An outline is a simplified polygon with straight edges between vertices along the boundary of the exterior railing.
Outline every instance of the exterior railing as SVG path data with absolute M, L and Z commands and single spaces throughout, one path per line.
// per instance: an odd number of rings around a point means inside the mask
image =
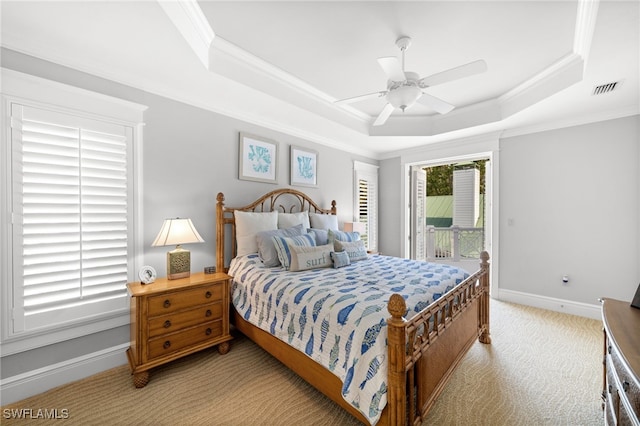
M 450 259 L 454 261 L 459 261 L 465 259 L 480 259 L 480 253 L 484 250 L 484 228 L 476 228 L 453 226 L 446 228 L 435 227 L 428 224 L 425 235 L 427 260 L 437 260 Z

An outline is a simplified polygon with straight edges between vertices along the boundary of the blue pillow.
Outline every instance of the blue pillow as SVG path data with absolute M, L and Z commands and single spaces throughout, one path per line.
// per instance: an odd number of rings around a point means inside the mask
M 314 232 L 315 234 L 316 240 L 316 244 L 317 246 L 329 244 L 328 237 L 328 231 L 329 230 L 325 229 L 310 228 L 306 230 L 309 232 Z
M 351 264 L 350 259 L 346 251 L 338 252 L 334 252 L 333 250 L 330 254 L 330 256 L 333 262 L 333 267 L 335 268 L 339 268 L 347 266 Z
M 278 254 L 272 236 L 290 237 L 303 235 L 305 231 L 302 224 L 299 224 L 290 228 L 273 230 L 262 231 L 257 233 L 256 237 L 259 255 L 265 266 L 270 267 L 280 266 Z
M 329 229 L 328 232 L 328 243 L 332 243 L 335 241 L 351 242 L 360 240 L 360 232 L 351 232 L 337 231 Z
M 289 270 L 291 262 L 291 246 L 308 246 L 306 247 L 316 246 L 315 234 L 312 232 L 303 235 L 291 237 L 274 236 L 272 237 L 280 262 L 285 269 Z

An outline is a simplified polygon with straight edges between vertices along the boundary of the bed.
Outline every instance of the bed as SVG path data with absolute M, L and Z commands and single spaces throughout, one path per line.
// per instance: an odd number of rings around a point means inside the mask
M 312 215 L 337 215 L 335 202 L 327 209 L 322 208 L 307 195 L 290 187 L 273 191 L 242 207 L 226 207 L 223 193 L 217 195 L 216 220 L 216 268 L 232 275 L 232 324 L 241 332 L 365 424 L 391 425 L 420 424 L 442 390 L 451 374 L 476 339 L 483 343 L 490 343 L 489 322 L 489 273 L 488 254 L 483 251 L 478 271 L 470 274 L 455 267 L 371 254 L 342 268 L 324 267 L 291 272 L 281 267 L 267 267 L 256 253 L 238 252 L 238 246 L 243 237 L 236 234 L 236 218 L 244 214 L 279 212 L 283 216 L 301 213 Z

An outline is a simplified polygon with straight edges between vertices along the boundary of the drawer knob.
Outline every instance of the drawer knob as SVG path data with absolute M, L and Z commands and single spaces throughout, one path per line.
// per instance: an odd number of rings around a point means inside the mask
M 207 336 L 211 335 L 212 331 L 212 329 L 211 328 L 207 328 L 206 330 L 206 334 Z
M 623 389 L 625 393 L 628 392 L 629 392 L 630 387 L 630 383 L 628 381 L 624 381 L 623 384 Z
M 206 298 L 211 298 L 212 294 L 211 291 L 207 291 L 205 295 Z
M 171 326 L 171 322 L 170 320 L 166 320 L 164 323 L 164 328 L 170 328 Z
M 165 300 L 163 305 L 165 309 L 166 308 L 168 308 L 172 305 L 171 304 L 170 300 L 166 299 L 168 300 Z
M 163 345 L 163 348 L 166 349 L 170 348 L 171 344 L 171 342 L 169 341 L 165 341 Z
M 210 317 L 212 314 L 212 312 L 209 308 L 206 312 L 205 316 L 208 317 Z

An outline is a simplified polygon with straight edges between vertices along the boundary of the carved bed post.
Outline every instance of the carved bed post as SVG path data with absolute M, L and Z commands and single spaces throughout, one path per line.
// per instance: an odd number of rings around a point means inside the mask
M 388 424 L 393 425 L 406 425 L 406 405 L 407 401 L 406 392 L 406 373 L 405 369 L 406 357 L 406 340 L 405 325 L 406 321 L 404 317 L 407 308 L 404 298 L 398 294 L 393 294 L 390 298 L 387 308 L 392 317 L 387 320 L 388 330 L 388 385 L 387 395 L 389 412 Z
M 490 296 L 490 289 L 489 285 L 490 281 L 489 270 L 489 256 L 488 252 L 483 251 L 480 256 L 481 260 L 480 265 L 481 271 L 484 272 L 480 278 L 480 283 L 482 290 L 479 313 L 480 313 L 479 323 L 480 331 L 479 341 L 482 343 L 489 344 L 491 343 L 490 331 L 489 327 L 490 321 L 490 308 L 489 304 Z
M 216 272 L 224 272 L 224 256 L 220 255 L 224 253 L 224 246 L 225 242 L 224 235 L 224 219 L 223 215 L 224 207 L 224 196 L 222 192 L 219 192 L 216 197 L 217 201 L 216 206 L 216 249 L 217 253 L 216 258 Z

